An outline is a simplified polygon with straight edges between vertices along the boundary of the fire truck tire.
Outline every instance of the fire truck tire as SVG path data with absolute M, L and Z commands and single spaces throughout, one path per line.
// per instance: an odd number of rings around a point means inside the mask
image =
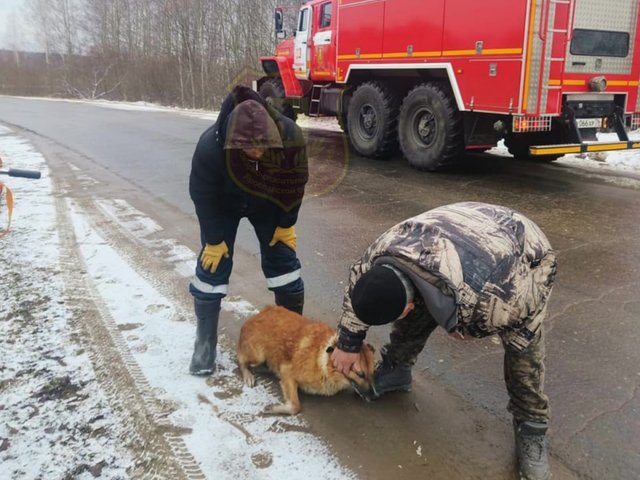
M 454 99 L 441 84 L 430 82 L 419 85 L 409 92 L 402 103 L 398 125 L 398 133 L 400 148 L 411 166 L 419 170 L 428 171 L 434 171 L 441 170 L 454 164 L 464 154 L 464 140 L 463 121 Z
M 259 94 L 272 106 L 287 117 L 296 122 L 297 114 L 292 105 L 285 102 L 285 90 L 281 78 L 271 78 L 262 83 L 259 89 Z
M 397 150 L 397 120 L 400 102 L 398 96 L 391 87 L 382 82 L 367 82 L 362 84 L 357 88 L 349 102 L 347 117 L 347 130 L 349 138 L 354 149 L 363 156 L 378 158 L 385 158 Z

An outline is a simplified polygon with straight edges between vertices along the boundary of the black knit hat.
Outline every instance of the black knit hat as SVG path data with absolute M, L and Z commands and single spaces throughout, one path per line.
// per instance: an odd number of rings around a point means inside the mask
M 358 319 L 369 325 L 380 325 L 389 323 L 397 319 L 402 313 L 406 307 L 407 297 L 406 289 L 397 274 L 392 269 L 379 265 L 372 268 L 360 277 L 353 288 L 351 294 L 351 301 L 354 312 Z

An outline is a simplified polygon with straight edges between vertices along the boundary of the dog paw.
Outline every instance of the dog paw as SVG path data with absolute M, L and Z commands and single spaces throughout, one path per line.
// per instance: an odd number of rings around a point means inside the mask
M 244 381 L 245 385 L 252 388 L 255 386 L 256 382 L 255 383 L 255 378 L 252 376 L 251 378 L 247 379 Z
M 243 372 L 243 381 L 246 386 L 250 387 L 254 387 L 256 382 L 255 381 L 255 377 L 252 373 L 248 372 Z
M 279 414 L 276 410 L 276 405 L 272 405 L 265 407 L 262 412 L 262 414 L 266 416 L 271 415 L 275 415 Z
M 276 415 L 294 415 L 299 413 L 286 404 L 279 404 L 277 405 L 272 405 L 268 406 L 263 410 L 262 414 L 267 416 Z

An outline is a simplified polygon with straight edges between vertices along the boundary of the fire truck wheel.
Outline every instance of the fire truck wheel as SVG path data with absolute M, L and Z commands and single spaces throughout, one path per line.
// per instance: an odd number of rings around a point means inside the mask
M 400 113 L 398 130 L 400 147 L 411 166 L 419 170 L 432 171 L 440 170 L 452 165 L 464 152 L 464 142 L 463 121 L 453 98 L 442 85 L 434 82 L 429 82 L 416 87 L 408 93 L 403 102 Z
M 297 114 L 292 105 L 285 102 L 285 92 L 284 87 L 280 78 L 272 78 L 265 81 L 259 88 L 259 94 L 272 106 L 287 117 L 296 122 Z
M 347 129 L 350 140 L 355 150 L 362 155 L 370 157 L 383 158 L 397 150 L 397 135 L 396 130 L 399 105 L 399 98 L 391 87 L 382 82 L 366 82 L 358 87 L 349 102 L 347 117 Z

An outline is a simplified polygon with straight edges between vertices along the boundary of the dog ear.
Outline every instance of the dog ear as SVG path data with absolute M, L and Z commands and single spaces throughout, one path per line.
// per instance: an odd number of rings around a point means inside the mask
M 327 347 L 326 352 L 327 353 L 332 353 L 334 351 L 334 347 L 331 345 Z

